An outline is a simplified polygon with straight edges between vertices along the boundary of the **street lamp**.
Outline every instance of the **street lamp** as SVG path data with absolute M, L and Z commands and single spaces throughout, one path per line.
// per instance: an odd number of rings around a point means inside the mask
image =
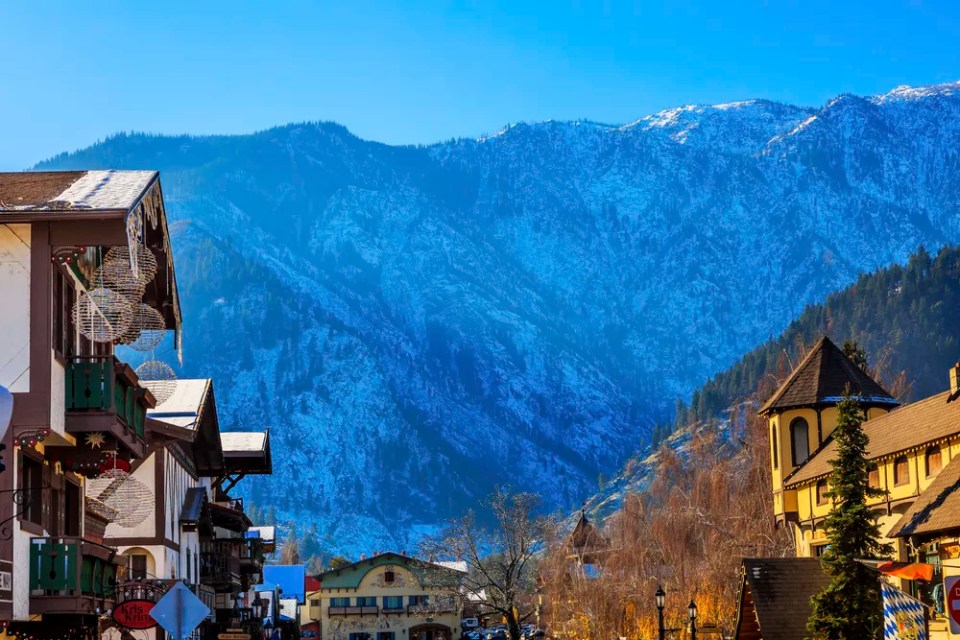
M 696 640 L 696 633 L 697 629 L 696 625 L 697 611 L 697 607 L 694 601 L 692 599 L 688 607 L 688 613 L 690 622 L 691 632 L 691 640 Z
M 537 629 L 541 629 L 541 617 L 543 601 L 543 596 L 540 587 L 537 587 L 536 592 L 537 596 L 536 623 Z
M 665 631 L 663 613 L 665 606 L 665 593 L 661 585 L 658 585 L 658 589 L 655 593 L 655 597 L 656 607 L 658 611 L 658 624 L 659 640 L 665 640 Z
M 257 620 L 262 623 L 262 615 L 264 602 L 257 593 L 255 599 L 251 602 L 252 614 Z

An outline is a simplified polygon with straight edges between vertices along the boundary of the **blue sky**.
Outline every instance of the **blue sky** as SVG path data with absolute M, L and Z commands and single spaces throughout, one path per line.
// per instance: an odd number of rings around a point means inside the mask
M 60 2 L 33 0 L 0 3 L 0 57 L 4 94 L 0 102 L 0 170 L 19 170 L 58 152 L 82 147 L 119 130 L 170 133 L 245 133 L 292 121 L 335 119 L 362 137 L 390 143 L 421 143 L 494 132 L 510 122 L 583 118 L 612 123 L 626 122 L 670 106 L 761 97 L 815 106 L 840 93 L 879 94 L 902 84 L 924 84 L 960 80 L 960 2 L 863 2 L 869 9 L 854 10 L 839 1 L 607 1 L 401 2 L 350 0 L 344 2 L 270 1 Z

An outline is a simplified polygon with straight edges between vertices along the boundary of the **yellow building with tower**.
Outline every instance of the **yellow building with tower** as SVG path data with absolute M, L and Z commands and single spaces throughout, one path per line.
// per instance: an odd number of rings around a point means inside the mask
M 877 466 L 869 474 L 869 485 L 881 490 L 881 495 L 867 499 L 884 537 L 894 548 L 893 561 L 933 564 L 933 580 L 912 582 L 904 579 L 900 585 L 930 604 L 934 615 L 930 626 L 931 638 L 960 638 L 949 633 L 944 620 L 945 604 L 940 585 L 944 577 L 960 575 L 960 462 L 960 404 L 960 363 L 955 364 L 945 373 L 946 390 L 903 407 L 828 339 L 823 337 L 759 411 L 768 421 L 775 520 L 778 526 L 792 527 L 798 557 L 819 557 L 830 543 L 824 529 L 824 521 L 831 509 L 831 500 L 827 496 L 830 461 L 836 458 L 836 445 L 831 436 L 837 422 L 837 406 L 847 388 L 860 399 L 867 416 L 862 428 L 869 439 L 866 456 Z

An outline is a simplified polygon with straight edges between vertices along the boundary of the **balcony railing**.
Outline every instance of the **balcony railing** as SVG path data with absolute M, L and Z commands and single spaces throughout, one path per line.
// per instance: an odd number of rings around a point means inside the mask
M 331 616 L 354 615 L 377 615 L 380 609 L 376 606 L 356 606 L 340 607 L 330 606 L 328 609 L 328 615 Z
M 117 566 L 114 562 L 116 550 L 79 537 L 52 537 L 48 538 L 32 538 L 30 546 L 30 569 L 31 613 L 64 612 L 83 612 L 94 607 L 94 601 L 113 601 Z
M 201 556 L 200 574 L 202 583 L 214 585 L 223 585 L 229 583 L 240 583 L 240 560 L 236 557 L 214 552 L 203 552 Z
M 147 406 L 144 401 L 145 389 L 136 384 L 127 373 L 130 368 L 112 356 L 95 356 L 91 357 L 72 357 L 67 362 L 65 379 L 66 395 L 66 410 L 70 412 L 91 412 L 114 413 L 124 426 L 143 439 Z

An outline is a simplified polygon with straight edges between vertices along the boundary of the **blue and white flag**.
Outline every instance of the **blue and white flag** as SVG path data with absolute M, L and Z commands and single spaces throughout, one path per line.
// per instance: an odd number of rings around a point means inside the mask
M 884 640 L 928 640 L 926 622 L 926 607 L 919 601 L 881 580 L 884 621 Z

